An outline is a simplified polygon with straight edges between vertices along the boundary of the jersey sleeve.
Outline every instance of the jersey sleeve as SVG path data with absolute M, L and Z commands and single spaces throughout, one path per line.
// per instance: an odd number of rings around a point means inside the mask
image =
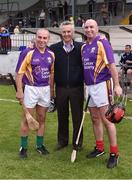
M 28 48 L 23 51 L 21 52 L 20 53 L 17 64 L 15 71 L 17 74 L 18 72 L 20 67 L 24 59 L 28 52 Z
M 23 54 L 20 55 L 17 67 L 16 69 L 18 74 L 24 74 L 26 71 L 27 66 L 31 65 L 31 61 L 33 52 L 33 50 L 29 52 L 25 55 Z
M 102 56 L 106 65 L 110 64 L 115 62 L 113 52 L 112 47 L 108 40 L 104 39 L 100 41 L 99 41 L 101 48 L 102 52 Z

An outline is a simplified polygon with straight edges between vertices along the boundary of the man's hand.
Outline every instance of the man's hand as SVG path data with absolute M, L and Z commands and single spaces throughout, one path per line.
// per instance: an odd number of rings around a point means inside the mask
M 23 91 L 24 90 L 18 90 L 16 93 L 16 97 L 20 103 L 21 104 L 22 104 L 24 96 Z
M 121 89 L 120 85 L 116 85 L 114 88 L 114 92 L 116 96 L 120 97 L 122 94 L 122 87 Z
M 132 61 L 131 60 L 127 60 L 126 63 L 132 64 Z

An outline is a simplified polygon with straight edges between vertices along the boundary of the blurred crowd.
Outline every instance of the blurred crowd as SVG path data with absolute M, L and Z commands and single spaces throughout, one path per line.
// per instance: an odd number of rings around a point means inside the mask
M 60 23 L 64 20 L 68 20 L 72 22 L 77 27 L 83 27 L 85 22 L 85 19 L 92 18 L 94 19 L 99 18 L 99 21 L 100 25 L 110 25 L 110 18 L 118 16 L 119 12 L 117 10 L 118 5 L 119 7 L 119 2 L 118 0 L 114 0 L 104 1 L 107 3 L 103 3 L 100 7 L 101 8 L 97 8 L 97 1 L 95 0 L 88 0 L 86 5 L 87 9 L 87 14 L 83 13 L 81 15 L 81 12 L 75 20 L 69 12 L 70 12 L 68 1 L 64 1 L 58 0 L 57 9 L 54 8 L 51 1 L 49 1 L 49 3 L 45 9 L 40 9 L 30 10 L 27 12 L 18 12 L 14 18 L 14 20 L 10 15 L 9 20 L 5 26 L 4 27 L 8 33 L 13 34 L 17 34 L 21 33 L 21 28 L 36 28 L 40 27 L 40 28 L 49 26 L 52 27 L 59 27 Z M 132 9 L 130 12 L 129 20 L 129 24 L 132 24 Z

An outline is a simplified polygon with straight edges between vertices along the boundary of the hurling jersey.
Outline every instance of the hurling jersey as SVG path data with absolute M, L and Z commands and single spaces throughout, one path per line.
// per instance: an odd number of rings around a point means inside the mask
M 51 73 L 53 73 L 54 67 L 54 58 L 55 60 L 54 53 L 48 48 L 46 48 L 44 53 L 40 53 L 38 49 L 36 47 L 34 50 L 30 50 L 26 55 L 23 60 L 19 61 L 18 60 L 18 65 L 19 69 L 17 73 L 20 74 L 24 74 L 23 79 L 23 83 L 28 85 L 35 86 L 45 86 L 49 85 L 49 78 Z M 21 63 L 20 65 L 19 67 L 19 63 Z M 21 57 L 20 58 L 21 60 Z
M 84 80 L 86 85 L 91 85 L 101 83 L 101 82 L 109 80 L 111 78 L 111 74 L 109 69 L 107 65 L 113 63 L 114 63 L 114 58 L 112 48 L 110 44 L 106 39 L 101 39 L 100 41 L 100 36 L 97 36 L 91 44 L 85 43 L 82 47 L 82 58 L 84 70 Z
M 27 54 L 30 50 L 33 50 L 33 48 L 29 48 L 29 47 L 25 49 L 20 53 L 17 65 L 15 71 L 17 74 L 18 72 L 20 67 L 22 62 L 23 62 L 24 59 Z

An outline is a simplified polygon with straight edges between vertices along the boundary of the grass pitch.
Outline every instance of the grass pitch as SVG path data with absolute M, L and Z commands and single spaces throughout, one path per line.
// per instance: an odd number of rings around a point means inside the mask
M 71 141 L 72 137 L 72 131 L 71 116 L 70 119 L 70 141 L 68 147 L 60 151 L 53 151 L 56 145 L 57 133 L 57 117 L 56 112 L 52 113 L 47 113 L 46 128 L 45 139 L 45 143 L 50 153 L 48 156 L 41 156 L 36 152 L 35 147 L 35 138 L 36 140 L 35 132 L 30 131 L 29 137 L 28 154 L 28 158 L 25 160 L 19 159 L 18 153 L 19 147 L 19 133 L 21 114 L 22 110 L 20 105 L 16 102 L 7 101 L 10 99 L 16 100 L 15 97 L 15 91 L 13 86 L 4 86 L 0 85 L 0 99 L 7 99 L 5 100 L 0 100 L 0 179 L 131 179 L 132 177 L 132 125 L 132 120 L 128 119 L 123 119 L 121 123 L 117 124 L 117 132 L 120 155 L 118 168 L 110 169 L 106 169 L 106 160 L 108 157 L 109 145 L 107 136 L 104 130 L 105 144 L 105 149 L 106 153 L 101 157 L 93 159 L 86 159 L 86 154 L 93 149 L 94 145 L 94 139 L 91 122 L 88 113 L 86 116 L 84 124 L 84 137 L 83 150 L 77 153 L 77 158 L 75 163 L 71 163 L 70 160 L 72 149 Z M 132 102 L 128 101 L 127 106 L 127 110 L 126 115 L 132 116 L 131 108 Z

